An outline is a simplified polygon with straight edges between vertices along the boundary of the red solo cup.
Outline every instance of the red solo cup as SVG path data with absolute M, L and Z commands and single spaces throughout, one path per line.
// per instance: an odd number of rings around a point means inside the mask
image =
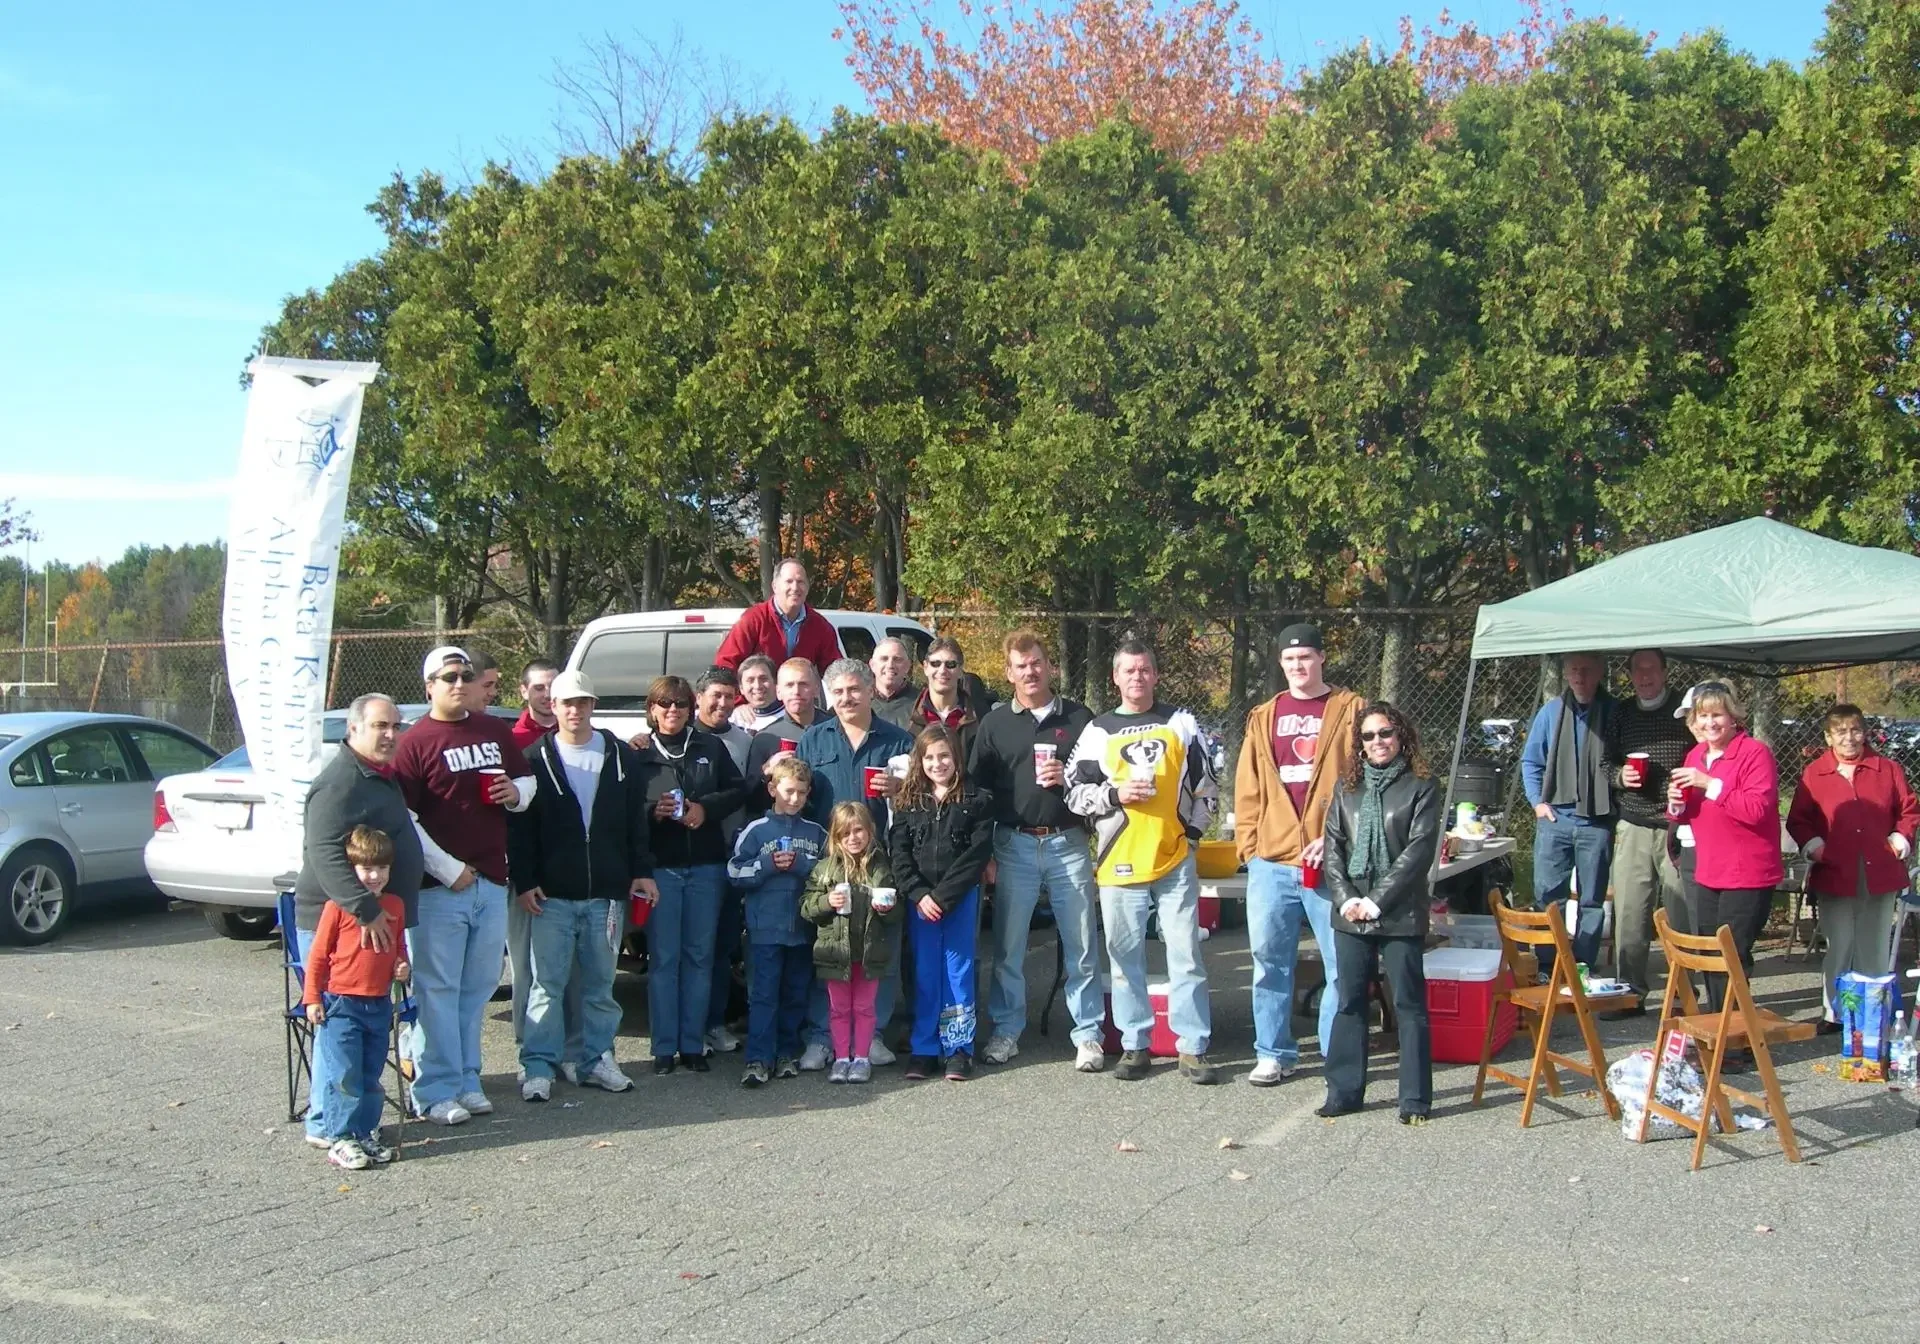
M 866 797 L 872 798 L 881 796 L 879 782 L 887 773 L 884 767 L 870 767 L 863 767 L 864 792 Z
M 491 793 L 494 780 L 506 776 L 505 770 L 500 768 L 483 768 L 478 771 L 481 798 L 484 803 L 493 804 Z
M 779 751 L 785 753 L 797 752 L 798 743 L 796 740 L 782 738 L 778 740 Z
M 1322 868 L 1319 863 L 1302 863 L 1302 885 L 1307 889 L 1313 890 L 1320 888 Z
M 653 903 L 644 896 L 636 894 L 629 897 L 629 923 L 632 930 L 637 931 L 645 926 L 653 910 Z

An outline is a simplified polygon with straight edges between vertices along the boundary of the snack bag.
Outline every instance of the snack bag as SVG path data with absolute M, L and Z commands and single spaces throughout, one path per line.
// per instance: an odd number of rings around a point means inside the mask
M 1851 972 L 1836 978 L 1833 996 L 1840 1018 L 1841 1061 L 1839 1075 L 1843 1080 L 1884 1083 L 1891 1040 L 1891 1024 L 1899 1001 L 1894 975 L 1868 976 Z

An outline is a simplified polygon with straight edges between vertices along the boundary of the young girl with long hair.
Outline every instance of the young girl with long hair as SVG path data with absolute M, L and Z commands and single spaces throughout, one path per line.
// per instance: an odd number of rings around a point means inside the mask
M 866 1083 L 871 1081 L 870 1050 L 876 1027 L 875 1008 L 878 985 L 898 956 L 903 913 L 887 853 L 879 847 L 873 815 L 864 802 L 843 801 L 831 809 L 827 857 L 812 873 L 802 900 L 801 914 L 818 926 L 813 952 L 814 971 L 825 982 L 829 1005 L 829 1031 L 835 1058 L 828 1076 L 829 1083 Z

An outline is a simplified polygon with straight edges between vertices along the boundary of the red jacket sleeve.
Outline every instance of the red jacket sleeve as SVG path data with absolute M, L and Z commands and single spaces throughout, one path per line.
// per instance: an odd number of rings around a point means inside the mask
M 307 959 L 302 1001 L 306 1005 L 318 1004 L 329 979 L 332 950 L 338 931 L 343 912 L 341 907 L 329 900 L 323 907 Z
M 1895 796 L 1894 829 L 1912 844 L 1920 828 L 1920 800 L 1916 798 L 1903 769 L 1898 763 L 1889 759 Z
M 1735 819 L 1747 825 L 1758 825 L 1770 816 L 1777 819 L 1778 799 L 1777 765 L 1771 751 L 1755 739 L 1749 738 L 1740 758 L 1730 773 L 1718 799 L 1709 799 L 1711 804 L 1722 809 Z
M 753 654 L 766 651 L 763 647 L 762 627 L 768 614 L 767 603 L 760 603 L 746 609 L 728 633 L 715 656 L 715 665 L 737 671 L 739 664 Z M 776 666 L 782 659 L 776 656 Z

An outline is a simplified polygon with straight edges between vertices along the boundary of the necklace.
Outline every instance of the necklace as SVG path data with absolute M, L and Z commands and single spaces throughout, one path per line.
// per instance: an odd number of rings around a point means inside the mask
M 683 734 L 683 741 L 679 752 L 675 753 L 669 749 L 667 738 L 662 734 L 653 734 L 653 740 L 656 748 L 664 758 L 670 761 L 680 761 L 684 758 L 690 745 L 691 731 L 687 730 Z

